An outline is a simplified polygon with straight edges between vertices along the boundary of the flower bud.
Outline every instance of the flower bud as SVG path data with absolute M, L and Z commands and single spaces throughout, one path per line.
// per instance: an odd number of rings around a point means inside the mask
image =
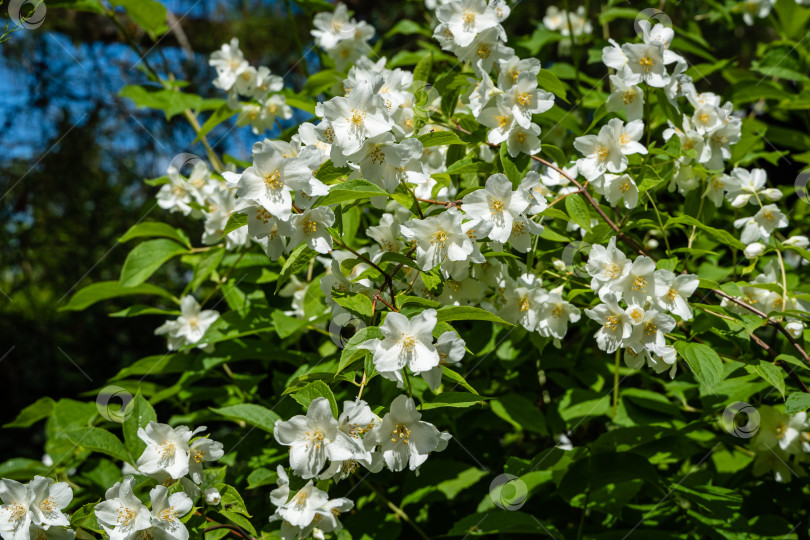
M 746 258 L 751 259 L 761 256 L 765 250 L 765 245 L 759 242 L 755 242 L 748 245 L 744 250 L 744 254 Z
M 780 201 L 783 195 L 779 189 L 775 188 L 769 188 L 762 191 L 761 193 L 764 197 L 770 201 Z
M 794 321 L 787 323 L 785 327 L 786 329 L 794 339 L 801 339 L 804 329 L 804 327 L 802 323 L 798 321 Z
M 656 249 L 659 245 L 659 241 L 653 238 L 651 238 L 646 241 L 645 246 L 647 249 L 651 250 Z
M 806 236 L 800 235 L 792 236 L 783 242 L 783 245 L 805 249 L 810 245 L 810 239 Z
M 205 490 L 204 495 L 206 503 L 210 505 L 218 505 L 221 500 L 221 496 L 218 490 L 212 487 Z
M 564 272 L 566 268 L 566 265 L 564 261 L 556 258 L 552 260 L 552 264 L 555 269 L 559 272 Z

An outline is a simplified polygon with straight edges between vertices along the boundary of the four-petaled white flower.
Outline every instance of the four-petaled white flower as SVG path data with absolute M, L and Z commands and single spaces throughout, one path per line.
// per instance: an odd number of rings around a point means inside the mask
M 462 229 L 462 215 L 454 208 L 435 216 L 431 216 L 421 220 L 413 219 L 400 227 L 401 234 L 407 239 L 416 243 L 416 263 L 425 271 L 429 271 L 446 260 L 453 261 L 465 261 L 473 252 L 473 241 Z
M 150 491 L 151 507 L 151 528 L 146 531 L 145 538 L 152 538 L 164 540 L 188 540 L 189 533 L 185 525 L 180 519 L 191 511 L 193 504 L 188 495 L 183 492 L 176 492 L 169 496 L 167 487 L 160 485 L 155 487 Z
M 488 178 L 484 188 L 470 193 L 463 198 L 463 212 L 472 218 L 490 224 L 489 238 L 495 241 L 504 243 L 509 240 L 516 218 L 528 208 L 529 202 L 524 190 L 513 191 L 511 183 L 504 174 L 495 174 Z
M 393 471 L 402 471 L 406 466 L 411 470 L 415 470 L 426 461 L 430 452 L 439 451 L 446 445 L 446 440 L 435 426 L 427 422 L 420 420 L 421 414 L 416 409 L 412 399 L 404 395 L 400 395 L 392 401 L 389 413 L 384 416 L 382 422 L 369 435 L 380 447 L 386 466 Z
M 334 418 L 328 399 L 318 396 L 310 403 L 306 415 L 298 415 L 287 421 L 277 420 L 274 427 L 274 437 L 278 443 L 290 447 L 290 465 L 295 473 L 305 479 L 313 478 L 321 472 L 326 464 L 327 460 L 342 461 L 353 459 L 356 447 L 347 434 L 338 429 L 338 421 Z
M 168 334 L 168 344 L 169 350 L 175 350 L 185 345 L 197 344 L 201 348 L 207 345 L 198 343 L 209 328 L 219 317 L 219 312 L 212 310 L 202 310 L 199 304 L 193 296 L 188 295 L 181 299 L 181 315 L 175 320 L 166 322 L 154 331 L 156 335 Z
M 205 429 L 204 427 L 199 428 L 193 432 L 186 426 L 180 426 L 173 428 L 169 425 L 155 422 L 151 422 L 144 428 L 139 428 L 137 433 L 139 438 L 147 445 L 137 462 L 137 469 L 144 474 L 153 474 L 166 473 L 174 479 L 178 479 L 188 474 L 189 470 L 190 451 L 189 442 L 193 435 Z
M 100 526 L 112 540 L 133 540 L 139 532 L 150 529 L 152 522 L 152 516 L 148 509 L 133 492 L 134 477 L 130 475 L 125 477 L 121 482 L 116 482 L 106 493 L 106 500 L 96 505 L 94 512 Z
M 397 373 L 407 366 L 414 374 L 425 372 L 439 365 L 440 358 L 433 342 L 432 333 L 437 323 L 437 314 L 435 309 L 427 309 L 409 320 L 406 316 L 396 312 L 388 313 L 384 322 L 380 327 L 383 339 L 372 339 L 363 343 L 360 347 L 372 351 L 375 367 L 381 375 Z

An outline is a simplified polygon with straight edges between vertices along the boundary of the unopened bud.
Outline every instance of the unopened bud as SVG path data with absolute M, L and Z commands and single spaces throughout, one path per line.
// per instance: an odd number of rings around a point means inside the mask
M 205 490 L 204 495 L 206 503 L 210 505 L 218 505 L 221 500 L 221 496 L 218 490 L 212 487 Z
M 748 245 L 744 250 L 744 254 L 746 258 L 751 259 L 761 256 L 765 250 L 765 245 L 759 242 L 755 242 Z

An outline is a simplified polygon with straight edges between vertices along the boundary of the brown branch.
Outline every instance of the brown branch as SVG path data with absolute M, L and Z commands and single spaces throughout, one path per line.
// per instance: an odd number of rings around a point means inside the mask
M 456 207 L 460 207 L 463 203 L 462 199 L 458 199 L 453 201 L 441 201 L 430 199 L 417 198 L 418 201 L 433 204 L 446 206 L 447 208 Z

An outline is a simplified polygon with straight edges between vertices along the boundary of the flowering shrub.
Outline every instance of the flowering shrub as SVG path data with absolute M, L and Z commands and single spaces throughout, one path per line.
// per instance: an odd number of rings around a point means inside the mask
M 115 314 L 122 317 L 158 315 L 155 333 L 167 336 L 167 350 L 122 369 L 94 402 L 44 398 L 22 411 L 10 428 L 25 428 L 45 419 L 47 464 L 13 459 L 0 467 L 0 533 L 5 540 L 110 536 L 114 538 L 428 537 L 522 533 L 572 538 L 670 534 L 679 537 L 806 536 L 810 425 L 805 322 L 810 318 L 807 177 L 794 162 L 809 163 L 806 133 L 790 128 L 807 110 L 806 26 L 810 10 L 791 0 L 713 4 L 706 24 L 767 25 L 786 49 L 782 59 L 766 53 L 750 67 L 715 58 L 694 19 L 673 27 L 666 12 L 621 7 L 549 9 L 531 37 L 507 35 L 508 19 L 522 8 L 502 0 L 426 1 L 428 26 L 402 19 L 380 39 L 371 24 L 354 19 L 343 4 L 303 1 L 302 9 L 316 11 L 311 34 L 323 64 L 298 92 L 266 67 L 249 65 L 235 38 L 209 57 L 221 96 L 201 126 L 195 118 L 200 99 L 153 71 L 163 91 L 126 90 L 137 104 L 175 110 L 179 99 L 206 150 L 206 159 L 183 153 L 153 185 L 160 209 L 187 216 L 188 231 L 154 221 L 134 224 L 120 241 L 137 241 L 115 282 L 95 283 L 75 293 L 66 309 L 76 311 L 119 296 L 144 299 Z M 232 117 L 258 135 L 249 164 L 217 153 L 205 136 Z M 185 288 L 171 292 L 160 286 L 163 267 L 185 272 Z M 386 36 L 417 36 L 410 48 L 385 58 Z M 722 69 L 728 89 L 716 94 L 706 77 Z M 312 118 L 299 124 L 293 108 Z

